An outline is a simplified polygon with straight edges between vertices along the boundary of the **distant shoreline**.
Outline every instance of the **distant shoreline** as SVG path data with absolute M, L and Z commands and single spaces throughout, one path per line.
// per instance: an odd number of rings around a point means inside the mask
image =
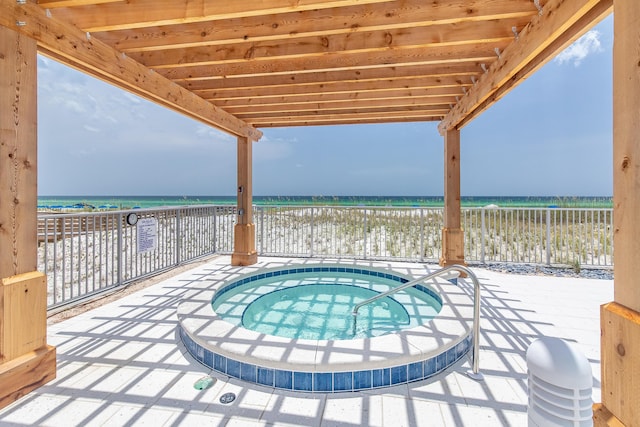
M 103 210 L 145 208 L 168 206 L 201 205 L 236 205 L 236 196 L 38 196 L 38 210 Z M 254 204 L 258 206 L 381 206 L 397 207 L 442 207 L 445 199 L 441 196 L 253 196 Z M 611 196 L 462 196 L 461 207 L 481 207 L 491 205 L 502 207 L 518 207 L 541 208 L 551 207 L 564 208 L 611 208 L 613 204 Z

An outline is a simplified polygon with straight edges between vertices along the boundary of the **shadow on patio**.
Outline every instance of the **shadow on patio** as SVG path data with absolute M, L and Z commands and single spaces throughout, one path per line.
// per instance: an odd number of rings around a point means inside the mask
M 443 373 L 427 380 L 373 391 L 330 394 L 294 393 L 247 384 L 214 372 L 210 374 L 217 380 L 211 388 L 202 391 L 194 389 L 194 382 L 211 372 L 188 355 L 177 335 L 176 307 L 183 297 L 206 288 L 211 284 L 262 267 L 312 262 L 307 259 L 264 258 L 255 267 L 230 267 L 228 257 L 219 257 L 185 272 L 70 319 L 49 326 L 49 343 L 58 347 L 58 378 L 0 412 L 0 424 L 4 426 L 137 425 L 170 426 L 194 424 L 235 426 L 285 425 L 298 426 L 399 426 L 526 425 L 527 389 L 525 353 L 531 341 L 544 336 L 555 336 L 576 342 L 591 363 L 594 376 L 594 401 L 600 401 L 599 305 L 612 299 L 613 281 L 507 275 L 477 268 L 473 268 L 481 282 L 482 303 L 480 368 L 486 379 L 479 383 L 467 377 L 470 362 L 467 356 Z M 410 263 L 358 261 L 362 264 L 390 267 L 403 274 L 420 275 L 425 274 L 425 265 Z M 238 397 L 230 404 L 220 404 L 219 397 L 226 392 L 234 392 Z M 471 281 L 460 280 L 464 292 L 472 292 Z

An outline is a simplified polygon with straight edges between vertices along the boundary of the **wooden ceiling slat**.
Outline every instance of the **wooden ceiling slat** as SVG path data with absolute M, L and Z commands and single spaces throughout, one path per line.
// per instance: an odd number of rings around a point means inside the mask
M 514 36 L 512 26 L 516 22 L 512 20 L 496 21 L 467 22 L 456 24 L 449 24 L 423 28 L 409 28 L 385 31 L 359 32 L 346 34 L 308 37 L 301 39 L 287 39 L 265 42 L 229 44 L 212 48 L 202 47 L 156 51 L 135 52 L 130 54 L 132 58 L 154 69 L 208 64 L 266 60 L 271 61 L 283 59 L 320 57 L 328 54 L 347 55 L 354 53 L 368 53 L 381 50 L 392 50 L 419 48 L 424 49 L 481 43 L 499 43 L 513 40 Z
M 455 98 L 456 96 L 460 97 L 464 94 L 462 88 L 454 87 L 438 87 L 418 90 L 416 89 L 401 89 L 385 91 L 369 92 L 354 92 L 335 94 L 324 94 L 310 95 L 300 99 L 302 97 L 292 97 L 280 96 L 257 98 L 237 98 L 225 99 L 219 98 L 210 101 L 224 109 L 241 106 L 264 106 L 285 104 L 292 103 L 311 103 L 334 102 L 377 102 L 387 100 L 446 96 Z
M 251 77 L 206 79 L 175 81 L 188 89 L 203 89 L 260 88 L 318 84 L 323 83 L 377 81 L 404 78 L 444 77 L 449 76 L 466 76 L 470 79 L 473 75 L 477 78 L 483 72 L 480 64 L 476 62 L 466 62 L 455 64 L 396 67 L 390 66 L 384 68 L 298 74 Z
M 288 111 L 280 112 L 276 111 L 272 112 L 258 114 L 250 113 L 239 113 L 235 115 L 239 118 L 248 121 L 257 120 L 270 120 L 286 118 L 305 118 L 312 117 L 333 116 L 337 117 L 340 116 L 352 118 L 352 117 L 361 116 L 369 117 L 373 115 L 379 115 L 400 113 L 417 114 L 439 114 L 446 113 L 450 107 L 446 104 L 438 104 L 434 105 L 421 105 L 394 107 L 377 107 L 357 108 L 353 106 L 349 109 L 342 109 L 336 110 L 330 109 L 326 110 L 320 109 L 311 113 L 308 111 Z
M 251 119 L 247 119 L 247 122 L 259 127 L 305 126 L 324 124 L 342 124 L 362 122 L 367 120 L 386 123 L 398 121 L 431 121 L 440 120 L 448 110 L 435 110 L 431 112 L 408 112 L 404 111 L 398 112 L 377 113 L 346 115 L 342 114 L 334 115 L 300 116 L 293 117 L 289 116 L 284 116 L 279 118 Z
M 158 73 L 172 80 L 182 80 L 197 76 L 207 75 L 224 77 L 237 76 L 235 77 L 282 75 L 313 73 L 331 71 L 343 71 L 382 68 L 393 66 L 397 67 L 440 64 L 441 65 L 469 62 L 485 63 L 489 64 L 497 58 L 494 48 L 503 49 L 510 43 L 506 40 L 500 43 L 479 43 L 472 45 L 446 46 L 427 49 L 419 48 L 395 50 L 391 49 L 374 52 L 354 53 L 348 55 L 330 54 L 315 58 L 311 62 L 306 58 L 295 58 L 282 61 L 271 60 L 259 61 L 254 60 L 244 62 L 221 64 L 204 64 L 200 66 L 184 67 L 169 69 L 157 69 Z
M 301 97 L 317 94 L 349 93 L 354 91 L 362 93 L 366 92 L 385 91 L 410 87 L 417 90 L 440 87 L 470 87 L 473 81 L 467 76 L 447 76 L 445 77 L 407 78 L 383 81 L 343 82 L 325 83 L 301 86 L 284 86 L 261 88 L 251 88 L 239 89 L 235 88 L 208 90 L 193 90 L 197 94 L 206 99 L 214 99 L 253 98 L 278 96 Z
M 243 42 L 255 42 L 341 34 L 364 31 L 376 31 L 403 28 L 413 28 L 450 23 L 518 18 L 517 27 L 522 28 L 537 11 L 535 5 L 529 0 L 452 0 L 445 3 L 432 3 L 425 6 L 425 0 L 407 0 L 388 3 L 317 10 L 299 12 L 288 14 L 248 17 L 214 21 L 146 28 L 135 30 L 123 30 L 93 33 L 96 37 L 124 52 L 221 45 Z
M 38 0 L 38 4 L 44 7 L 48 8 L 71 7 L 94 5 L 98 4 L 109 3 L 121 2 L 124 0 Z
M 437 116 L 433 117 L 398 117 L 366 119 L 346 119 L 338 121 L 329 119 L 321 121 L 322 120 L 312 121 L 303 121 L 299 122 L 289 121 L 285 123 L 263 122 L 255 125 L 260 128 L 271 128 L 321 126 L 354 125 L 376 125 L 388 123 L 396 124 L 401 123 L 434 122 L 441 120 L 442 116 Z
M 455 96 L 442 96 L 440 97 L 424 97 L 402 98 L 391 99 L 387 98 L 376 100 L 348 100 L 328 102 L 315 102 L 285 103 L 255 106 L 248 106 L 226 107 L 225 110 L 234 115 L 245 113 L 261 114 L 266 113 L 281 112 L 314 111 L 361 109 L 372 108 L 397 107 L 420 106 L 429 106 L 440 105 L 449 107 L 455 102 Z
M 238 0 L 222 1 L 200 0 L 129 0 L 120 2 L 74 7 L 53 9 L 51 12 L 54 17 L 73 24 L 82 30 L 92 32 L 147 27 L 152 26 L 176 24 L 229 19 L 252 16 L 262 16 L 283 13 L 357 5 L 391 2 L 395 0 L 257 0 Z M 57 2 L 51 2 L 47 7 L 46 0 L 40 0 L 41 6 L 52 8 Z

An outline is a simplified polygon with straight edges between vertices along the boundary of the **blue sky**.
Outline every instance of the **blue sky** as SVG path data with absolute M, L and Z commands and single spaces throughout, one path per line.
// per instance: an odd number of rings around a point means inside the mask
M 236 187 L 236 147 L 235 138 L 39 56 L 38 78 L 39 114 L 39 195 L 234 195 Z M 607 196 L 612 194 L 612 66 L 613 20 L 610 16 L 489 109 L 461 130 L 461 191 L 463 196 Z M 265 129 L 263 139 L 254 145 L 254 195 L 366 195 L 438 196 L 443 194 L 443 139 L 438 132 L 436 122 L 402 124 Z

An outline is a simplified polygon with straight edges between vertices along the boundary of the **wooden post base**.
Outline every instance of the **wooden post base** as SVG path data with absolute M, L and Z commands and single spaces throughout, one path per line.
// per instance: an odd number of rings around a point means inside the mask
M 466 265 L 464 258 L 464 231 L 460 228 L 442 228 L 442 255 L 439 261 L 440 266 L 444 267 L 456 264 L 461 265 Z
M 56 377 L 56 348 L 48 345 L 40 349 L 33 351 L 0 365 L 0 408 L 7 406 L 32 391 L 52 380 Z
M 235 252 L 232 254 L 231 265 L 236 266 L 247 266 L 252 265 L 257 263 L 257 254 L 256 252 L 244 254 L 239 253 Z
M 0 408 L 8 405 L 38 387 L 55 378 L 56 374 L 56 348 L 46 344 L 46 314 L 47 296 L 46 275 L 35 271 L 0 279 Z
M 232 255 L 231 264 L 235 266 L 247 266 L 257 263 L 257 252 L 255 248 L 255 224 L 252 223 L 248 224 L 236 224 L 234 228 L 234 251 Z
M 611 421 L 599 424 L 609 426 L 624 425 L 631 426 L 640 425 L 640 313 L 615 302 L 601 305 L 601 355 L 602 377 L 602 407 L 599 414 L 600 418 L 608 420 L 618 420 L 621 424 L 616 424 Z M 603 411 L 612 414 L 609 418 Z
M 597 403 L 593 405 L 593 417 L 594 427 L 626 427 L 601 403 Z

